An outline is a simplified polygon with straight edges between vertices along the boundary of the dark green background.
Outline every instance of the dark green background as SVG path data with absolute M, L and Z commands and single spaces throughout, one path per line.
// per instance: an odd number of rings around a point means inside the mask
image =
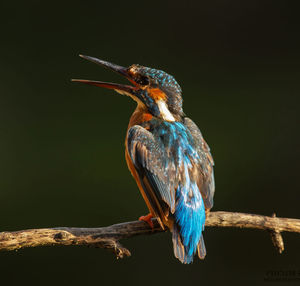
M 69 78 L 80 78 L 124 82 L 118 75 L 78 58 L 79 53 L 95 56 L 121 65 L 140 64 L 165 70 L 176 78 L 183 88 L 185 112 L 198 124 L 211 148 L 215 161 L 216 190 L 214 210 L 238 211 L 270 215 L 274 212 L 279 216 L 300 218 L 299 201 L 299 63 L 299 9 L 289 1 L 213 1 L 13 1 L 0 3 L 0 135 L 0 231 L 55 226 L 103 226 L 135 219 L 148 211 L 127 168 L 124 157 L 124 139 L 129 118 L 136 105 L 130 99 L 99 88 L 72 83 Z M 280 255 L 275 251 L 268 232 L 249 230 L 206 228 L 205 237 L 208 254 L 204 261 L 195 260 L 193 265 L 182 265 L 173 257 L 170 233 L 134 238 L 123 242 L 132 252 L 132 257 L 117 261 L 111 252 L 100 249 L 74 247 L 38 248 L 0 254 L 0 283 L 38 285 L 104 285 L 122 283 L 134 285 L 183 285 L 187 283 L 198 285 L 224 284 L 239 285 L 265 284 L 264 279 L 269 270 L 300 270 L 299 253 L 300 240 L 297 234 L 284 233 L 286 251 Z

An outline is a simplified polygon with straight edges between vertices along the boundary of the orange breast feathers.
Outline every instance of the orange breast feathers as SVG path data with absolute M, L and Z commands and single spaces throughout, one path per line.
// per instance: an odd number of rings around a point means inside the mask
M 128 124 L 128 129 L 133 126 L 151 120 L 153 116 L 148 112 L 145 110 L 143 110 L 137 109 L 132 115 L 130 119 L 129 126 Z

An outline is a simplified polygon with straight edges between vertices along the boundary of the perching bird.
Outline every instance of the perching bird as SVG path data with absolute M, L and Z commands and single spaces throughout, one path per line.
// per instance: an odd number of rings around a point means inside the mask
M 125 144 L 126 149 L 125 154 L 127 164 L 138 186 L 150 212 L 149 215 L 139 218 L 152 225 L 151 218 L 155 216 L 163 229 L 168 228 L 172 233 L 174 255 L 183 263 L 191 263 L 197 251 L 199 259 L 204 259 L 206 252 L 202 233 L 204 229 L 206 214 L 213 206 L 213 198 L 215 190 L 213 168 L 214 163 L 209 148 L 196 124 L 184 114 L 182 106 L 182 91 L 179 85 L 172 76 L 162 71 L 134 64 L 126 68 L 92 57 L 81 55 L 81 57 L 95 63 L 108 68 L 126 77 L 134 85 L 124 85 L 97 81 L 74 79 L 74 81 L 115 90 L 119 93 L 130 97 L 137 102 L 137 107 L 131 117 L 129 122 Z

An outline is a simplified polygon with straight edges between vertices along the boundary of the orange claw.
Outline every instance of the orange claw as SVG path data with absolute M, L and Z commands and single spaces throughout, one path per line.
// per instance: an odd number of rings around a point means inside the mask
M 151 213 L 147 214 L 149 215 L 139 217 L 140 222 L 141 221 L 145 221 L 144 222 L 148 223 L 151 228 L 154 229 L 154 226 L 152 220 L 151 220 L 153 217 Z

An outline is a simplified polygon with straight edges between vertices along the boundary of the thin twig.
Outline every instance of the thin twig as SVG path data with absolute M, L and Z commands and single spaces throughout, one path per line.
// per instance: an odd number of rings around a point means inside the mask
M 147 223 L 140 221 L 127 222 L 113 225 L 107 227 L 93 228 L 58 227 L 54 228 L 32 229 L 9 232 L 5 231 L 0 233 L 0 251 L 7 251 L 16 250 L 21 248 L 42 246 L 59 245 L 81 245 L 105 248 L 113 250 L 118 258 L 122 258 L 125 256 L 131 256 L 130 251 L 122 246 L 119 241 L 120 240 L 138 235 L 145 235 L 157 233 L 163 231 L 160 227 L 156 219 L 152 219 L 155 228 L 151 229 Z M 248 228 L 266 230 L 270 232 L 274 245 L 281 254 L 284 248 L 281 233 L 282 231 L 300 233 L 300 219 L 280 218 L 274 216 L 266 216 L 241 213 L 217 211 L 219 212 L 210 212 L 207 216 L 205 227 L 227 227 Z

